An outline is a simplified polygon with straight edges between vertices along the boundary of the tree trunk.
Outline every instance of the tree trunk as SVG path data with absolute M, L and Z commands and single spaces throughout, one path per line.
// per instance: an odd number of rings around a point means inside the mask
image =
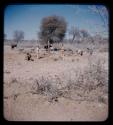
M 49 39 L 48 41 L 48 53 L 50 53 L 50 46 L 49 48 L 50 44 Z
M 75 38 L 75 35 L 73 35 L 72 42 L 72 44 Z

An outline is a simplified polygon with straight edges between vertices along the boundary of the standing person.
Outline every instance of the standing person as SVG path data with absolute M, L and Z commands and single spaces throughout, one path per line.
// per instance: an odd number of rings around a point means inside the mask
M 26 60 L 29 61 L 34 61 L 34 59 L 32 59 L 32 55 L 28 52 L 26 55 Z
M 37 58 L 39 59 L 39 49 L 40 49 L 38 45 L 36 49 Z
M 61 48 L 61 56 L 63 59 L 64 55 L 64 47 L 62 43 Z

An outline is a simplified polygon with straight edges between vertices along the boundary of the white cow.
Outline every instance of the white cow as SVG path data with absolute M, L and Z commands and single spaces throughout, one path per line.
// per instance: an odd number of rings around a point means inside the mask
M 76 52 L 77 52 L 77 54 L 82 56 L 83 54 L 83 50 L 78 49 Z

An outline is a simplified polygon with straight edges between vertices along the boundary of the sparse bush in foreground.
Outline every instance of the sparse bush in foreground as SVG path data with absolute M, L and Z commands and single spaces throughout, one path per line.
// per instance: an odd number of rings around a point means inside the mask
M 94 61 L 94 58 L 92 61 L 92 58 L 89 62 L 89 66 L 86 68 L 85 73 L 86 75 L 84 76 L 88 79 L 86 80 L 91 80 L 92 83 L 96 83 L 96 85 L 101 85 L 99 84 L 103 85 L 107 85 L 108 81 L 108 72 L 109 71 L 105 70 L 104 65 L 104 60 L 102 60 L 98 59 Z
M 48 97 L 48 101 L 52 101 L 57 99 L 55 98 L 57 98 L 60 96 L 60 92 L 56 86 L 57 85 L 55 85 L 51 82 L 53 81 L 47 78 L 44 78 L 43 76 L 37 80 L 35 80 L 35 86 L 32 88 L 36 90 L 34 91 L 38 94 L 41 94 L 47 96 Z
M 59 97 L 63 97 L 76 100 L 79 98 L 79 100 L 89 100 L 93 99 L 98 100 L 98 99 L 100 95 L 103 99 L 103 94 L 107 94 L 108 92 L 108 72 L 104 67 L 104 60 L 101 60 L 97 58 L 98 59 L 90 59 L 88 65 L 84 70 L 78 69 L 76 70 L 74 69 L 68 72 L 68 71 L 61 76 L 55 75 L 55 77 L 50 76 L 38 78 L 35 82 L 35 85 L 33 89 L 37 94 L 41 94 L 46 96 L 49 98 L 49 102 L 51 100 L 55 100 L 57 97 L 57 101 Z M 90 94 L 93 93 L 95 90 L 99 92 L 98 93 L 97 95 L 93 94 L 95 95 Z

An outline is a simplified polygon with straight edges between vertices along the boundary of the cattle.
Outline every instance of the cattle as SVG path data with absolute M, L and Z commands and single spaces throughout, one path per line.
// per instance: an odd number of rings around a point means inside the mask
M 13 48 L 17 47 L 17 44 L 12 44 L 11 47 L 11 49 L 15 49 Z
M 59 51 L 61 49 L 56 48 L 52 49 L 55 51 Z
M 32 54 L 35 50 L 33 47 L 31 50 L 31 52 Z
M 24 52 L 24 48 L 20 48 L 19 50 L 20 54 L 22 52 Z
M 93 50 L 89 48 L 87 48 L 87 52 L 91 55 L 93 54 Z
M 80 50 L 80 49 L 76 51 L 77 53 L 77 55 L 81 55 L 82 56 L 83 54 L 83 50 Z
M 50 49 L 52 51 L 55 49 L 51 46 Z
M 47 50 L 48 49 L 48 45 L 45 45 L 44 48 L 45 49 Z M 49 45 L 49 48 L 53 46 L 51 45 Z
M 67 51 L 71 53 L 72 54 L 73 54 L 73 50 L 71 49 L 67 49 Z M 65 50 L 64 49 L 64 51 L 65 51 Z

